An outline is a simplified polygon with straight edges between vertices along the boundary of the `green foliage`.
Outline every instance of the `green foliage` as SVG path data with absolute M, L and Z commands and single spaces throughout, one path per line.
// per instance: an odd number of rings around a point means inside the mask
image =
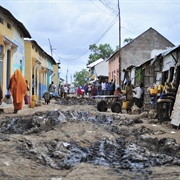
M 136 69 L 135 73 L 136 81 L 136 85 L 139 85 L 142 81 L 142 74 L 141 69 Z
M 124 41 L 125 45 L 126 44 L 133 40 L 133 39 L 129 37 L 130 38 L 125 38 Z
M 112 48 L 111 48 L 109 44 L 105 43 L 106 44 L 100 44 L 99 47 L 95 44 L 89 46 L 89 51 L 90 49 L 91 53 L 89 56 L 88 62 L 87 65 L 91 64 L 92 63 L 101 58 L 105 60 L 107 60 L 114 52 Z
M 88 80 L 88 71 L 85 69 L 80 70 L 82 71 L 76 72 L 75 71 L 74 78 L 74 86 L 76 87 L 82 85 L 80 86 L 85 86 L 83 85 L 87 84 Z

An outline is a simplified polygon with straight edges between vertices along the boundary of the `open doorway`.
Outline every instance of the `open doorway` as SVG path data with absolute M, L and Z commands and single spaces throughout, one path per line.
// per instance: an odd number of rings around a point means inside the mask
M 168 79 L 168 71 L 164 71 L 163 73 L 162 71 L 162 84 L 163 86 Z

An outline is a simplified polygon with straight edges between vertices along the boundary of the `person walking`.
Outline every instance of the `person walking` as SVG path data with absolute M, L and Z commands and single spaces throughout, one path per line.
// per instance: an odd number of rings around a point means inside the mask
M 110 83 L 108 82 L 106 82 L 106 95 L 110 95 Z
M 88 84 L 88 94 L 89 98 L 91 95 L 92 85 L 90 84 Z
M 22 109 L 22 108 L 24 97 L 26 93 L 27 89 L 27 85 L 25 80 L 23 76 L 22 75 L 21 71 L 18 69 L 16 70 L 15 70 L 14 74 L 11 76 L 9 85 L 8 90 L 10 90 L 13 100 L 14 112 L 15 113 L 19 112 L 18 111 Z
M 93 85 L 91 93 L 91 96 L 96 96 L 98 91 L 97 90 L 96 86 L 94 85 Z M 95 97 L 92 98 L 95 99 Z
M 53 81 L 52 81 L 50 85 L 49 86 L 49 92 L 54 93 L 56 88 L 56 87 Z
M 101 87 L 101 95 L 105 95 L 106 87 L 106 83 L 103 81 L 102 80 Z
M 62 98 L 64 95 L 64 87 L 65 86 L 61 85 L 60 90 L 60 97 Z
M 113 82 L 113 78 L 110 83 L 110 95 L 114 95 L 115 87 L 115 79 Z
M 126 110 L 128 111 L 126 112 L 131 114 L 131 109 L 133 105 L 134 101 L 133 100 L 133 84 L 132 86 L 131 81 L 128 81 L 127 85 L 125 87 L 126 101 L 129 101 L 128 106 Z
M 134 89 L 133 88 L 133 92 L 135 92 L 134 100 L 135 104 L 138 108 L 141 108 L 143 105 L 143 96 L 144 92 L 143 83 L 140 83 L 140 85 Z
M 24 97 L 25 104 L 28 104 L 29 106 L 30 102 L 30 98 L 29 87 L 28 80 L 26 80 L 27 89 L 26 93 Z
M 64 87 L 64 98 L 66 98 L 68 93 L 68 88 L 66 84 Z

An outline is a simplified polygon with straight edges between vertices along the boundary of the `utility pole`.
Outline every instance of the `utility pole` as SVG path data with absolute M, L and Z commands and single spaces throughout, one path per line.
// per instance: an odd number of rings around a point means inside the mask
M 68 68 L 67 66 L 67 70 L 66 79 L 66 84 L 68 84 Z
M 119 85 L 121 85 L 121 23 L 120 10 L 120 5 L 119 0 L 118 1 L 118 10 L 119 24 Z
M 48 38 L 50 47 L 51 55 L 53 58 L 53 50 L 56 50 L 54 49 L 53 49 L 51 44 L 50 39 L 49 40 Z

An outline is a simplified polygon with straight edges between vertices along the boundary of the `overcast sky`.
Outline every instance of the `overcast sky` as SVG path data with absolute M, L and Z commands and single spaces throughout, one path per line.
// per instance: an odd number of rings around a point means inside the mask
M 52 46 L 54 59 L 58 62 L 60 59 L 61 65 L 61 77 L 65 79 L 68 70 L 69 83 L 71 81 L 71 77 L 76 71 L 80 71 L 85 68 L 88 61 L 88 57 L 90 53 L 89 49 L 89 45 L 94 44 L 98 44 L 96 45 L 107 43 L 115 50 L 115 48 L 119 43 L 119 33 L 118 6 L 117 4 L 118 0 L 0 0 L 0 5 L 9 10 L 16 19 L 22 22 L 33 38 L 47 53 L 51 55 L 49 40 Z M 125 38 L 135 38 L 151 27 L 155 29 L 166 38 L 176 45 L 180 44 L 180 0 L 119 0 L 120 4 L 121 24 L 121 46 L 123 46 L 123 42 Z

